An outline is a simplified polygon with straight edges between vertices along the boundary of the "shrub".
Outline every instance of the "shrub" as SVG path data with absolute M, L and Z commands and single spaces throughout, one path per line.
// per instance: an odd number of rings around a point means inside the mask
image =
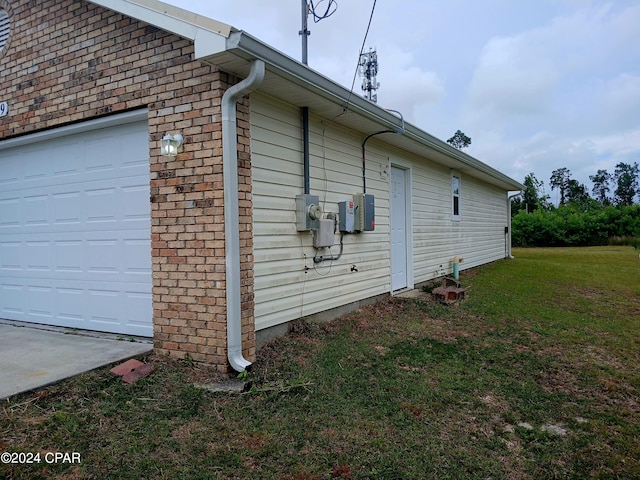
M 550 211 L 538 210 L 531 214 L 520 212 L 512 218 L 512 242 L 514 246 L 526 247 L 571 246 L 592 246 L 608 244 L 612 237 L 631 238 L 627 244 L 631 245 L 634 238 L 640 237 L 640 205 L 595 207 L 585 208 L 569 204 Z

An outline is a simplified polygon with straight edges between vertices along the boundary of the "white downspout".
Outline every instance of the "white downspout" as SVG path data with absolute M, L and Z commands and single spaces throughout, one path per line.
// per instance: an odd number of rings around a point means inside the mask
M 227 335 L 227 353 L 228 359 L 233 369 L 238 372 L 243 371 L 252 364 L 243 357 L 242 350 L 240 252 L 239 226 L 238 169 L 236 107 L 238 100 L 252 91 L 263 81 L 265 72 L 265 62 L 256 59 L 252 63 L 250 72 L 247 78 L 229 88 L 223 95 L 221 108 L 222 124 L 224 203 L 225 233 L 225 253 L 226 267 L 225 271 L 226 289 Z
M 514 259 L 512 252 L 512 223 L 511 218 L 512 220 L 511 212 L 512 214 L 511 204 L 511 200 L 521 195 L 523 193 L 519 190 L 518 192 L 508 196 L 507 201 L 507 216 L 508 228 L 508 259 Z

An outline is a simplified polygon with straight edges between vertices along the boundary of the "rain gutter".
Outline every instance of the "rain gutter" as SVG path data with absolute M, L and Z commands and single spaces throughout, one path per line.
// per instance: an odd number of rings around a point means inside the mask
M 241 287 L 239 223 L 238 172 L 237 129 L 236 107 L 239 100 L 259 86 L 263 82 L 265 71 L 265 63 L 260 60 L 254 60 L 251 64 L 251 69 L 249 74 L 245 79 L 229 88 L 223 95 L 221 111 L 222 120 L 223 168 L 225 235 L 225 255 L 226 267 L 225 272 L 226 288 L 227 334 L 227 355 L 230 364 L 235 371 L 242 372 L 252 364 L 242 355 Z

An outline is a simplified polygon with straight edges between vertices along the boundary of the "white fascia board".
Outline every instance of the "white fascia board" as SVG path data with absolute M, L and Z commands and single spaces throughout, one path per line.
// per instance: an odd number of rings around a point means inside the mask
M 209 41 L 213 38 L 219 39 L 222 44 L 229 35 L 232 27 L 223 23 L 156 0 L 88 0 L 93 3 L 122 14 L 145 22 L 184 38 L 196 41 L 199 36 L 202 40 Z
M 226 49 L 226 37 L 211 32 L 200 28 L 196 33 L 194 39 L 194 54 L 196 59 L 199 59 L 222 52 Z

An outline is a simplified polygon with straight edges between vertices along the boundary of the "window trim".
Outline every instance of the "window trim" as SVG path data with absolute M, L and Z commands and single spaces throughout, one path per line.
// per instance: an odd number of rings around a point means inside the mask
M 450 175 L 451 195 L 451 221 L 461 221 L 461 207 L 462 187 L 461 174 L 457 171 L 452 170 Z M 457 180 L 457 193 L 455 187 L 455 180 Z M 455 211 L 457 206 L 457 212 Z

